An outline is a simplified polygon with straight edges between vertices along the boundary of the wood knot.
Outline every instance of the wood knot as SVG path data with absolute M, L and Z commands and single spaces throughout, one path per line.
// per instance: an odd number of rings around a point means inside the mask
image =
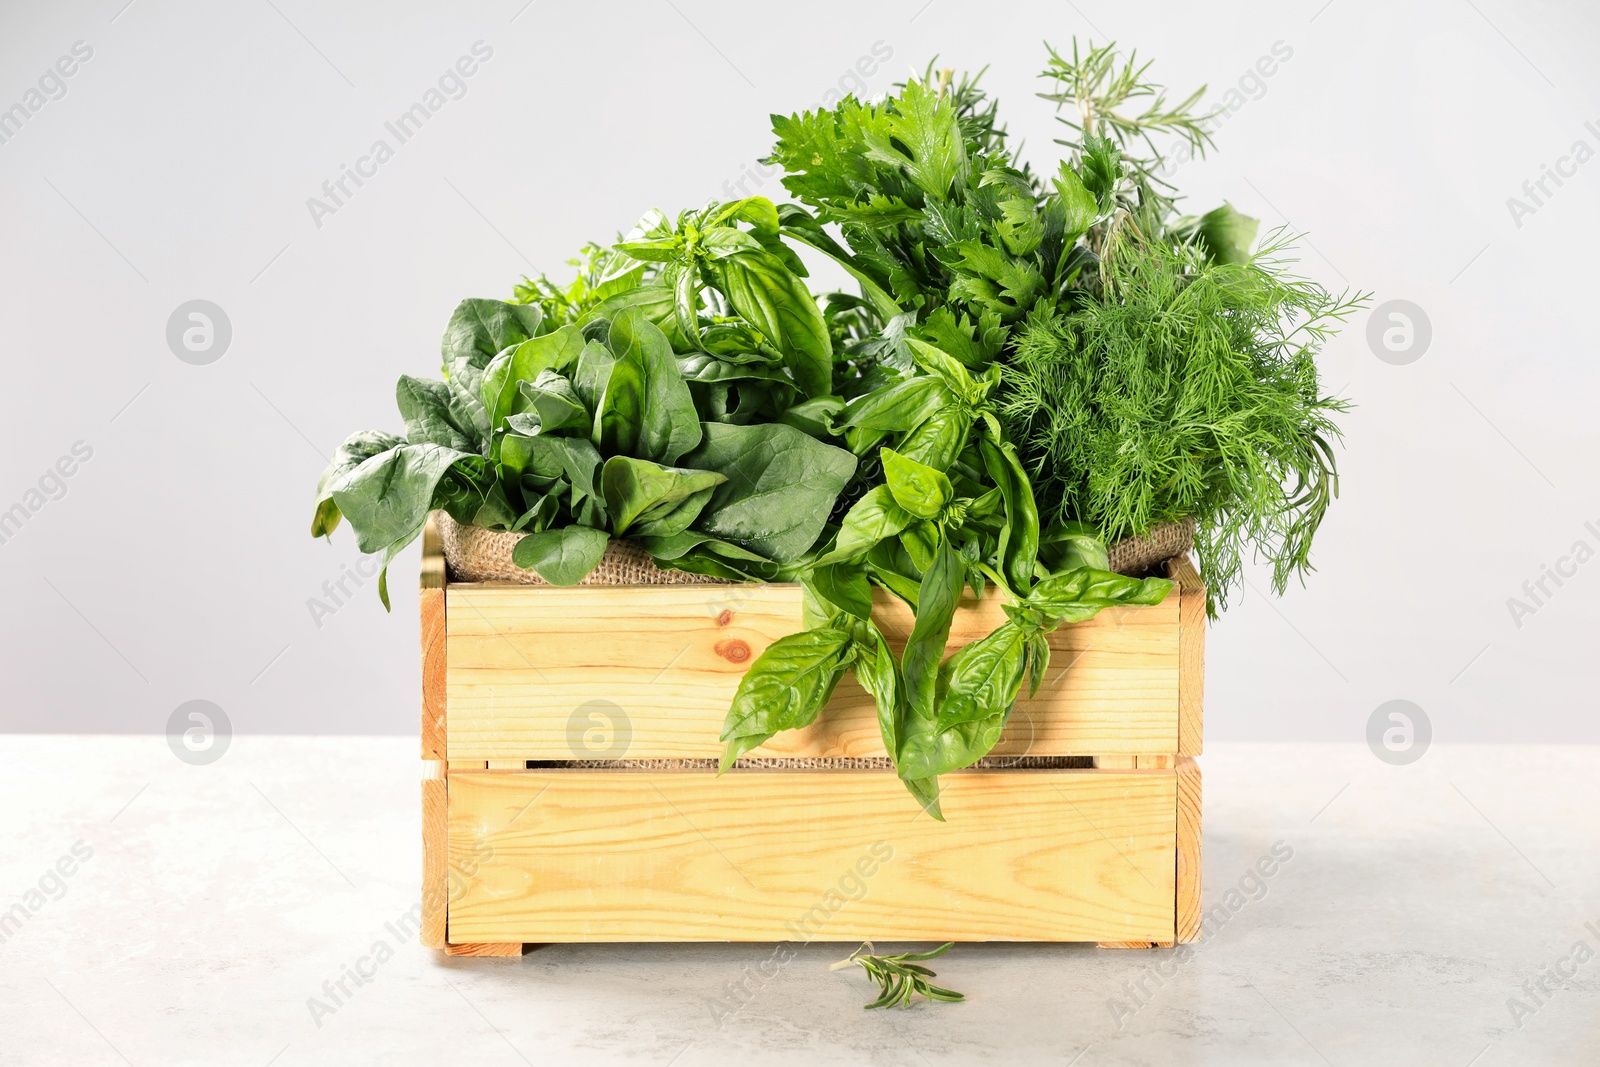
M 726 627 L 731 623 L 733 616 L 732 610 L 724 609 L 716 618 L 716 625 L 720 628 Z
M 750 659 L 751 651 L 747 643 L 742 640 L 728 640 L 716 643 L 713 650 L 719 655 L 733 663 L 742 663 Z

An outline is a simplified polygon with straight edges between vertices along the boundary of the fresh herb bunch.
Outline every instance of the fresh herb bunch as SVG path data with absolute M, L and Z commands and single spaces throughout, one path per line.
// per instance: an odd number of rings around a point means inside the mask
M 1049 661 L 1048 633 L 1111 606 L 1159 603 L 1172 583 L 1109 572 L 1105 541 L 1170 519 L 1197 518 L 1203 573 L 1225 587 L 1248 546 L 1274 559 L 1276 584 L 1307 563 L 1310 540 L 1336 487 L 1331 446 L 1340 403 L 1320 397 L 1313 358 L 1335 322 L 1356 305 L 1281 274 L 1273 250 L 1250 255 L 1256 224 L 1225 205 L 1199 218 L 1175 218 L 1174 198 L 1156 184 L 1156 159 L 1131 153 L 1161 134 L 1204 147 L 1196 95 L 1170 108 L 1139 66 L 1095 48 L 1051 57 L 1052 100 L 1078 114 L 1071 156 L 1043 179 L 1018 160 L 977 78 L 930 71 L 887 99 L 773 119 L 773 155 L 797 204 L 777 206 L 759 196 L 667 216 L 652 210 L 617 244 L 586 247 L 572 284 L 524 279 L 513 302 L 464 300 L 444 335 L 444 381 L 401 378 L 397 393 L 406 434 L 359 433 L 344 443 L 321 481 L 312 533 L 327 534 L 347 515 L 363 550 L 393 557 L 440 507 L 460 522 L 523 534 L 513 559 L 556 585 L 581 581 L 616 536 L 640 542 L 662 566 L 734 580 L 803 582 L 805 631 L 773 641 L 742 678 L 722 730 L 723 769 L 779 732 L 812 724 L 847 669 L 876 700 L 882 742 L 910 793 L 939 819 L 939 775 L 974 764 L 996 745 L 1024 683 L 1036 692 Z M 945 657 L 954 611 L 968 592 L 1000 597 L 1007 619 L 991 633 Z M 831 257 L 858 282 L 859 294 L 812 295 L 797 244 Z M 871 619 L 875 596 L 894 595 L 913 608 L 914 627 L 897 657 Z M 1153 102 L 1133 117 L 1118 109 L 1146 96 Z
M 430 510 L 443 509 L 461 523 L 525 534 L 513 558 L 555 585 L 576 584 L 597 565 L 610 538 L 625 536 L 642 544 L 661 566 L 745 582 L 783 579 L 816 542 L 836 497 L 855 471 L 855 457 L 787 422 L 755 414 L 803 412 L 807 400 L 829 400 L 832 358 L 821 312 L 793 269 L 798 263 L 786 247 L 772 253 L 779 222 L 771 202 L 753 198 L 685 214 L 675 227 L 653 211 L 629 239 L 611 250 L 587 248 L 583 275 L 561 289 L 542 279 L 517 287 L 526 304 L 473 298 L 459 304 L 443 337 L 443 382 L 402 376 L 395 390 L 406 435 L 362 431 L 343 443 L 320 481 L 312 535 L 326 535 L 348 516 L 362 551 L 385 553 L 378 591 L 387 607 L 387 563 L 419 534 Z
M 1130 229 L 1116 235 L 1100 260 L 1107 296 L 1070 313 L 1040 305 L 1021 326 L 1003 373 L 999 414 L 1028 458 L 1030 475 L 1046 516 L 1086 520 L 1109 540 L 1140 533 L 1155 524 L 1193 518 L 1210 588 L 1221 598 L 1238 582 L 1245 554 L 1255 549 L 1273 563 L 1273 589 L 1281 593 L 1291 573 L 1308 570 L 1312 538 L 1338 488 L 1333 446 L 1340 432 L 1332 417 L 1348 406 L 1319 391 L 1314 352 L 1357 304 L 1275 269 L 1274 258 L 1285 246 L 1274 242 L 1240 265 L 1208 259 L 1193 245 L 1145 239 Z
M 880 997 L 864 1006 L 867 1010 L 893 1006 L 909 1007 L 916 995 L 931 1001 L 958 1002 L 964 1000 L 964 994 L 934 985 L 928 980 L 937 976 L 936 972 L 920 964 L 944 954 L 954 944 L 950 941 L 928 952 L 887 955 L 874 955 L 868 952 L 873 946 L 868 941 L 844 960 L 831 966 L 836 970 L 854 964 L 859 965 L 880 988 Z
M 785 187 L 811 211 L 780 209 L 786 234 L 835 258 L 861 283 L 862 296 L 850 305 L 856 347 L 876 354 L 875 373 L 898 349 L 890 340 L 903 335 L 939 346 L 977 374 L 1004 368 L 992 405 L 1037 491 L 1047 524 L 1085 522 L 1107 541 L 1143 533 L 1159 522 L 1195 519 L 1200 570 L 1218 606 L 1240 579 L 1243 558 L 1250 553 L 1272 563 L 1274 589 L 1310 569 L 1310 543 L 1337 488 L 1334 417 L 1345 405 L 1321 392 L 1314 361 L 1336 326 L 1366 299 L 1336 295 L 1286 272 L 1283 235 L 1252 254 L 1258 223 L 1225 204 L 1198 216 L 1178 215 L 1176 191 L 1161 177 L 1163 153 L 1180 144 L 1202 154 L 1210 143 L 1200 89 L 1174 104 L 1149 76 L 1150 65 L 1107 46 L 1074 44 L 1069 53 L 1052 50 L 1043 77 L 1071 135 L 1059 140 L 1071 153 L 1047 183 L 1016 159 L 994 106 L 972 78 L 913 81 L 882 103 L 842 102 L 831 110 L 773 119 L 778 142 L 769 160 L 786 167 Z

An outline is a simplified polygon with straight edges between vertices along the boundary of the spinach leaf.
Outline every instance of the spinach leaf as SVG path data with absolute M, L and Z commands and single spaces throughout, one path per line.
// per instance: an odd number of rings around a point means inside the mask
M 727 481 L 724 475 L 710 471 L 668 467 L 646 460 L 623 456 L 613 456 L 605 461 L 601 471 L 601 489 L 614 534 L 622 537 L 635 523 L 661 519 L 692 498 L 699 498 L 695 511 L 676 530 L 661 528 L 641 532 L 659 535 L 681 533 L 710 497 L 713 489 Z
M 637 375 L 627 377 L 641 393 L 637 405 L 637 423 L 616 428 L 617 447 L 625 453 L 671 466 L 701 442 L 701 430 L 693 401 L 666 336 L 638 309 L 627 309 L 612 319 L 608 343 L 621 362 L 638 367 Z
M 552 433 L 570 429 L 587 430 L 591 418 L 568 378 L 549 370 L 540 372 L 533 381 L 524 381 L 519 384 L 519 397 L 516 403 L 517 413 L 507 417 L 506 423 L 509 428 L 525 434 Z M 531 418 L 533 422 L 518 422 Z
M 530 534 L 519 540 L 513 551 L 513 562 L 520 567 L 534 570 L 552 586 L 575 586 L 594 569 L 605 553 L 609 539 L 606 531 L 579 525 L 570 526 Z
M 356 531 L 358 549 L 366 554 L 382 550 L 397 542 L 408 542 L 421 530 L 432 504 L 435 487 L 454 463 L 475 458 L 465 453 L 434 444 L 405 444 L 371 457 L 341 477 L 331 488 L 331 497 Z
M 823 443 L 788 425 L 775 424 L 743 426 L 704 422 L 702 445 L 681 460 L 686 467 L 717 472 L 725 476 L 694 527 L 783 564 L 794 560 L 814 546 L 835 500 L 855 470 L 855 459 L 846 451 Z
M 538 306 L 515 304 L 489 299 L 470 298 L 461 301 L 453 312 L 442 341 L 443 369 L 448 378 L 457 385 L 463 394 L 476 399 L 480 396 L 483 372 L 493 358 L 508 347 L 522 343 L 537 332 L 543 314 Z
M 404 439 L 392 434 L 379 431 L 360 431 L 347 438 L 337 449 L 332 460 L 320 477 L 317 488 L 317 502 L 311 529 L 312 536 L 329 536 L 341 521 L 341 512 L 332 497 L 332 487 L 344 476 L 370 458 L 406 443 Z
M 358 549 L 364 553 L 385 552 L 385 561 L 380 576 L 380 600 L 389 608 L 386 581 L 387 563 L 420 533 L 433 502 L 434 491 L 454 463 L 478 458 L 437 444 L 404 444 L 373 456 L 339 478 L 330 488 L 332 500 L 356 531 Z
M 435 444 L 465 452 L 478 452 L 482 446 L 482 438 L 476 429 L 474 412 L 443 382 L 402 375 L 396 385 L 396 402 L 405 424 L 407 440 L 410 444 Z
M 726 771 L 740 756 L 765 742 L 778 731 L 809 726 L 829 698 L 843 672 L 856 655 L 851 634 L 831 627 L 803 631 L 781 637 L 768 646 L 742 677 L 719 738 L 726 743 L 719 770 Z
M 491 427 L 498 428 L 506 417 L 515 411 L 521 384 L 534 382 L 542 373 L 549 371 L 565 373 L 575 365 L 585 343 L 581 330 L 576 325 L 569 325 L 550 333 L 529 339 L 496 355 L 484 370 L 481 387 L 482 401 Z

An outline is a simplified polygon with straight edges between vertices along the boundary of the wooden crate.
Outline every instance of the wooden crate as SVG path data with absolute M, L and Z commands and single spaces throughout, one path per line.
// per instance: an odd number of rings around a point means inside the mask
M 603 759 L 711 760 L 722 750 L 717 736 L 739 677 L 770 642 L 801 627 L 800 589 L 789 585 L 590 587 L 564 589 L 497 583 L 450 583 L 431 522 L 424 538 L 421 601 L 424 886 L 422 943 L 458 955 L 509 955 L 528 943 L 572 941 L 984 940 L 1089 941 L 1118 946 L 1169 944 L 1198 937 L 1201 721 L 1205 591 L 1185 558 L 1170 567 L 1179 587 L 1160 605 L 1111 610 L 1051 634 L 1052 666 L 1036 698 L 1019 701 L 996 755 L 1081 757 L 1072 769 L 988 769 L 943 776 L 943 824 L 923 814 L 890 770 L 848 769 L 648 769 L 572 766 L 573 761 Z M 871 699 L 848 678 L 812 728 L 776 736 L 752 757 L 871 757 L 884 755 Z M 951 649 L 991 630 L 1004 616 L 993 597 L 961 605 L 951 635 Z M 874 615 L 892 645 L 909 635 L 910 611 L 883 594 Z

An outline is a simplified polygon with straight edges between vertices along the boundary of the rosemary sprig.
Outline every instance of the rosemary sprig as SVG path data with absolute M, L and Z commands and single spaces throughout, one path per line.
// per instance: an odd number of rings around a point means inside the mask
M 904 1007 L 909 1006 L 914 996 L 919 995 L 931 1001 L 963 1001 L 963 994 L 934 985 L 928 980 L 937 974 L 920 963 L 940 956 L 953 946 L 953 942 L 948 942 L 931 951 L 880 956 L 871 953 L 872 943 L 866 942 L 847 958 L 833 965 L 830 969 L 837 970 L 853 964 L 859 964 L 880 987 L 880 995 L 877 1000 L 863 1006 L 867 1010 L 897 1005 Z

